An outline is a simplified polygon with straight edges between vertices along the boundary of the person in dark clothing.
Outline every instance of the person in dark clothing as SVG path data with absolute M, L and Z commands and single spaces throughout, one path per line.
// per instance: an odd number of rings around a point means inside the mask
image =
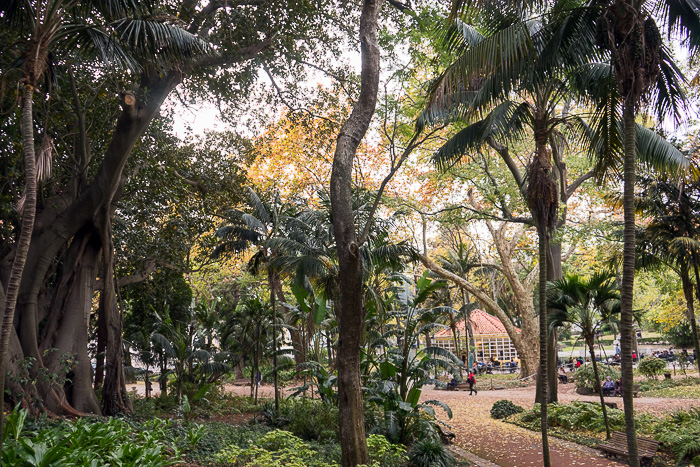
M 478 392 L 474 387 L 476 380 L 475 382 L 475 377 L 474 372 L 470 371 L 467 381 L 469 385 L 469 391 L 470 389 L 469 395 L 472 395 L 472 391 L 476 396 Z

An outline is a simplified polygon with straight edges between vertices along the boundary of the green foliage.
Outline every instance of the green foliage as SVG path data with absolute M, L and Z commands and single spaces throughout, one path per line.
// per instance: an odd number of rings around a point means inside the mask
M 201 424 L 202 430 L 201 435 L 195 447 L 187 452 L 188 459 L 199 464 L 205 465 L 211 462 L 215 455 L 224 449 L 230 446 L 236 446 L 245 448 L 250 446 L 269 431 L 269 428 L 264 425 L 238 426 L 223 422 L 209 422 Z M 190 440 L 185 438 L 180 438 L 184 447 L 190 446 Z M 172 436 L 176 436 L 182 431 L 184 427 L 180 427 Z M 188 433 L 183 433 L 186 437 Z
M 420 307 L 435 291 L 443 288 L 445 284 L 439 281 L 435 282 L 428 278 L 426 273 L 413 285 L 403 276 L 393 277 L 400 284 L 392 288 L 392 294 L 387 301 L 386 308 L 396 308 L 387 315 L 395 321 L 385 324 L 385 333 L 375 340 L 373 347 L 383 347 L 384 351 L 380 359 L 366 354 L 362 365 L 373 369 L 370 378 L 367 402 L 377 405 L 383 412 L 383 417 L 375 420 L 375 424 L 369 431 L 383 434 L 392 442 L 407 444 L 427 436 L 436 436 L 439 423 L 435 416 L 435 407 L 440 407 L 451 418 L 451 410 L 445 403 L 435 400 L 420 401 L 423 385 L 436 382 L 433 376 L 436 369 L 442 369 L 458 377 L 462 362 L 449 351 L 436 347 L 419 348 L 418 341 L 423 335 L 445 327 L 434 322 L 434 314 L 438 309 Z M 393 346 L 388 343 L 395 340 L 403 344 L 399 346 Z
M 658 375 L 664 373 L 666 369 L 666 361 L 658 358 L 652 357 L 648 357 L 641 360 L 638 366 L 639 373 L 645 376 L 649 379 L 657 379 Z
M 586 388 L 595 389 L 595 377 L 592 364 L 586 364 L 588 365 L 583 365 L 576 370 L 574 377 L 575 384 L 577 388 Z M 607 376 L 610 376 L 613 381 L 617 381 L 620 377 L 620 371 L 616 368 L 612 366 L 602 364 L 598 366 L 599 374 L 601 381 L 605 380 Z
M 390 443 L 383 435 L 372 434 L 367 438 L 367 442 L 371 465 L 381 467 L 400 467 L 404 465 L 407 460 L 406 451 L 404 447 L 400 445 Z
M 257 440 L 255 444 L 245 448 L 234 445 L 229 446 L 218 453 L 215 457 L 216 461 L 219 465 L 243 467 L 335 467 L 339 465 L 336 459 L 328 459 L 321 455 L 320 451 L 289 432 L 281 430 L 273 430 Z
M 665 339 L 675 347 L 684 348 L 693 346 L 692 329 L 690 323 L 686 320 L 682 320 L 663 333 Z
M 696 408 L 692 408 L 687 411 L 679 411 L 657 424 L 654 429 L 655 435 L 655 439 L 663 443 L 672 450 L 678 463 L 691 460 L 695 463 L 697 458 L 700 457 L 700 409 Z
M 2 448 L 2 464 L 9 466 L 46 466 L 56 467 L 83 466 L 87 467 L 102 466 L 144 466 L 155 467 L 171 465 L 179 456 L 178 449 L 174 449 L 173 459 L 168 455 L 158 430 L 141 430 L 136 434 L 125 421 L 114 419 L 103 421 L 97 421 L 88 418 L 80 419 L 75 423 L 64 421 L 52 427 L 45 428 L 38 431 L 22 430 L 26 413 L 16 409 L 8 418 L 11 422 L 11 435 L 5 438 Z
M 266 422 L 274 427 L 282 428 L 307 441 L 315 440 L 319 441 L 338 440 L 338 409 L 320 401 L 306 398 L 290 398 L 280 403 L 279 412 L 275 415 L 273 402 L 268 402 L 264 404 L 261 412 Z
M 490 411 L 491 417 L 495 419 L 503 419 L 515 414 L 522 413 L 525 409 L 515 404 L 509 400 L 505 400 L 500 400 L 494 403 Z
M 415 442 L 408 451 L 409 465 L 417 467 L 449 467 L 455 465 L 456 461 L 449 451 L 445 447 L 439 438 L 433 437 L 426 437 Z

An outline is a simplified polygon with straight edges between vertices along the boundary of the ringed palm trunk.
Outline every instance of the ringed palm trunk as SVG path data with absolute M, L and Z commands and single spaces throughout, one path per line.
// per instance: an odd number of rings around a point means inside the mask
M 32 85 L 25 84 L 23 91 L 21 118 L 21 124 L 25 169 L 25 199 L 22 216 L 21 232 L 18 241 L 5 296 L 2 320 L 2 330 L 0 334 L 0 402 L 4 398 L 5 386 L 5 373 L 11 327 L 13 326 L 13 322 L 18 294 L 33 231 L 36 209 L 36 191 L 37 187 L 33 119 L 33 95 L 34 89 Z M 0 412 L 0 446 L 2 443 L 4 415 Z
M 585 339 L 588 346 L 592 364 L 593 365 L 594 375 L 595 381 L 597 386 L 600 399 L 605 424 L 606 432 L 606 439 L 610 439 L 610 431 L 606 405 L 605 404 L 603 392 L 600 378 L 597 363 L 595 356 L 593 335 L 589 334 Z
M 538 228 L 539 240 L 539 324 L 540 337 L 539 340 L 540 344 L 539 375 L 538 374 L 540 392 L 542 445 L 543 459 L 543 463 L 545 467 L 550 467 L 550 457 L 548 439 L 548 428 L 547 417 L 548 407 L 547 353 L 547 318 L 546 294 L 547 272 L 547 234 L 545 226 Z
M 621 374 L 623 385 L 622 393 L 624 406 L 625 420 L 629 457 L 629 466 L 634 467 L 639 467 L 638 448 L 634 421 L 633 392 L 633 362 L 632 358 L 633 342 L 633 306 L 635 262 L 635 211 L 634 188 L 636 176 L 635 133 L 635 102 L 633 96 L 625 98 L 623 113 L 624 151 L 624 190 L 623 194 L 624 222 L 623 271 L 621 289 L 621 317 L 620 322 L 621 344 Z

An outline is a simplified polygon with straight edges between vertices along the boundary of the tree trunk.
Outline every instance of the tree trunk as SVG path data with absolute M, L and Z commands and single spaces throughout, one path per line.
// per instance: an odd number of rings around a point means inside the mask
M 92 385 L 92 372 L 91 361 L 87 351 L 88 347 L 88 332 L 94 287 L 101 250 L 101 243 L 93 228 L 80 230 L 74 238 L 64 258 L 63 267 L 57 283 L 54 287 L 50 313 L 41 340 L 40 350 L 47 370 L 58 375 L 64 374 L 68 369 L 63 368 L 62 357 L 69 355 L 77 361 L 71 370 L 70 394 L 66 394 L 66 401 L 77 411 L 101 415 L 102 411 Z M 56 350 L 46 356 L 49 349 Z
M 541 397 L 540 401 L 543 463 L 545 467 L 550 467 L 550 457 L 548 439 L 548 429 L 547 414 L 548 410 L 547 369 L 547 314 L 546 295 L 547 273 L 547 234 L 546 227 L 541 227 L 538 229 L 539 237 L 539 310 L 540 352 L 538 381 Z
M 102 387 L 104 380 L 104 375 L 105 369 L 104 365 L 105 361 L 106 344 L 107 338 L 106 315 L 107 311 L 100 307 L 98 309 L 96 341 L 96 354 L 95 356 L 96 362 L 94 384 L 96 390 Z
M 635 269 L 635 210 L 634 187 L 636 179 L 635 112 L 635 102 L 632 94 L 624 100 L 623 115 L 624 147 L 624 192 L 623 196 L 624 222 L 623 271 L 621 289 L 621 314 L 620 323 L 621 345 L 621 373 L 623 388 L 623 397 L 629 457 L 629 463 L 631 467 L 639 467 L 638 448 L 634 421 L 633 390 L 634 379 L 632 354 L 634 277 Z
M 334 231 L 339 260 L 340 305 L 338 314 L 339 330 L 338 352 L 337 356 L 340 424 L 340 442 L 342 449 L 342 466 L 349 467 L 369 463 L 364 424 L 360 363 L 360 352 L 364 327 L 364 312 L 362 288 L 362 261 L 356 233 L 352 203 L 352 186 L 353 164 L 357 149 L 369 126 L 375 110 L 378 91 L 380 64 L 380 52 L 377 40 L 378 16 L 383 0 L 364 0 L 360 21 L 361 60 L 362 65 L 360 94 L 348 119 L 342 127 L 338 135 L 331 176 L 331 202 Z
M 558 402 L 558 377 L 557 373 L 558 367 L 558 334 L 556 329 L 552 329 L 548 339 L 548 402 L 553 403 Z M 561 248 L 561 243 L 549 242 L 547 275 L 548 281 L 553 281 L 563 279 Z M 554 237 L 554 231 L 551 236 Z
M 33 118 L 33 97 L 34 87 L 30 84 L 25 84 L 23 91 L 23 96 L 21 106 L 21 129 L 22 133 L 25 171 L 25 197 L 20 234 L 16 248 L 9 279 L 5 294 L 2 321 L 2 329 L 0 333 L 0 413 L 0 446 L 2 443 L 2 438 L 4 418 L 4 404 L 6 363 L 11 330 L 15 313 L 15 309 L 33 232 L 36 209 L 36 190 L 37 186 Z
M 610 439 L 610 433 L 609 422 L 607 414 L 607 409 L 605 403 L 602 387 L 597 364 L 594 351 L 594 346 L 593 335 L 588 335 L 590 336 L 586 336 L 586 342 L 588 346 L 592 364 L 593 365 L 594 375 L 601 403 L 602 410 L 605 424 L 606 432 L 606 439 Z

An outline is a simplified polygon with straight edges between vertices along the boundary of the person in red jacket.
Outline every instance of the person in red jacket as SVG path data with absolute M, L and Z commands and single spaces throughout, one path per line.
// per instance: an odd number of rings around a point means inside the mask
M 472 391 L 476 396 L 478 392 L 475 388 L 474 390 L 475 380 L 475 376 L 473 371 L 470 371 L 470 372 L 467 378 L 467 383 L 468 381 L 470 391 L 469 395 L 472 395 Z

